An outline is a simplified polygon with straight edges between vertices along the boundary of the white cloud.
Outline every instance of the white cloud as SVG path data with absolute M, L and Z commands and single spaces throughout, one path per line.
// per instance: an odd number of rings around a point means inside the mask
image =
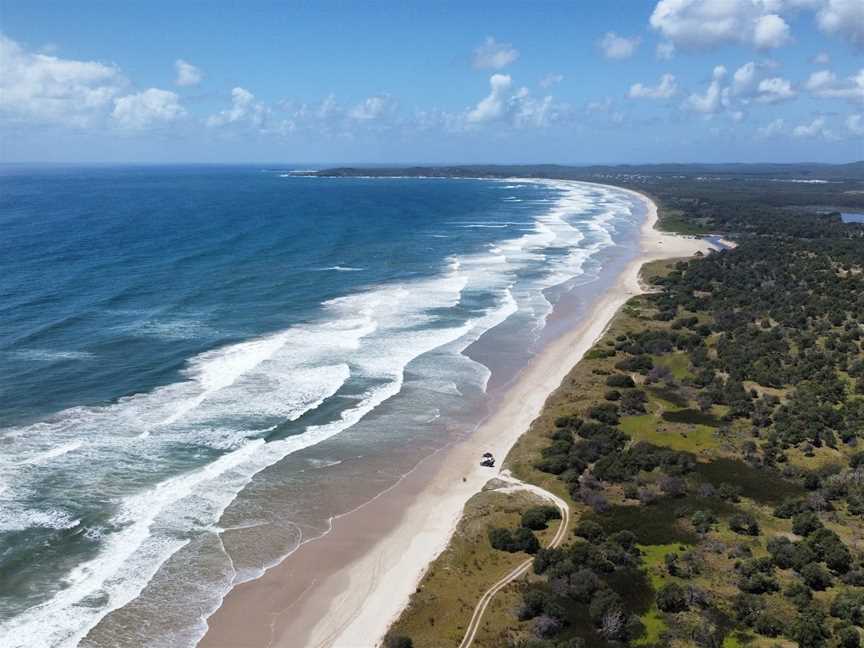
M 659 0 L 650 18 L 650 26 L 675 45 L 691 48 L 712 47 L 727 43 L 741 43 L 761 49 L 778 48 L 791 40 L 788 23 L 777 13 L 783 6 L 781 0 Z
M 186 111 L 179 102 L 179 98 L 176 93 L 155 88 L 151 88 L 144 91 L 115 99 L 114 103 L 115 107 L 111 114 L 112 118 L 122 127 L 135 130 L 141 130 L 160 123 L 164 124 L 172 122 L 186 115 Z
M 541 128 L 560 120 L 568 108 L 555 103 L 551 96 L 534 98 L 526 87 L 514 88 L 510 75 L 494 74 L 490 79 L 490 93 L 465 114 L 464 121 L 469 126 L 478 126 L 491 123 L 502 123 L 517 128 L 534 127 Z
M 543 88 L 547 89 L 552 87 L 564 80 L 564 76 L 560 74 L 549 73 L 540 80 L 539 85 Z
M 815 96 L 822 98 L 846 99 L 858 103 L 864 102 L 864 67 L 853 76 L 849 76 L 846 80 L 839 80 L 831 70 L 822 70 L 812 73 L 804 85 L 805 89 Z
M 733 76 L 732 90 L 735 95 L 747 95 L 752 93 L 756 88 L 758 76 L 757 64 L 753 62 L 748 62 L 737 69 Z
M 598 43 L 603 55 L 608 59 L 620 60 L 630 58 L 635 52 L 642 40 L 638 37 L 633 37 L 629 38 L 620 36 L 613 32 L 607 32 Z
M 762 138 L 769 138 L 774 137 L 783 133 L 786 124 L 782 118 L 778 118 L 766 125 L 757 129 L 757 134 Z
M 794 137 L 803 139 L 820 137 L 826 139 L 831 139 L 832 135 L 826 127 L 826 120 L 822 117 L 818 117 L 808 124 L 801 124 L 795 127 L 792 132 Z
M 822 31 L 829 34 L 841 36 L 858 48 L 864 48 L 864 2 L 860 0 L 821 0 L 822 7 L 818 11 L 816 16 L 817 24 Z
M 81 61 L 28 52 L 16 42 L 0 34 L 0 115 L 10 120 L 34 123 L 54 123 L 80 127 L 90 126 L 103 117 L 115 98 L 128 86 L 128 82 L 115 66 L 93 61 Z
M 729 102 L 728 93 L 724 93 L 721 83 L 725 77 L 727 72 L 725 66 L 716 66 L 713 71 L 712 80 L 709 85 L 704 94 L 700 95 L 695 93 L 690 95 L 685 103 L 685 107 L 691 110 L 705 114 L 714 114 L 719 112 L 728 107 Z
M 826 65 L 830 64 L 830 58 L 829 54 L 823 51 L 818 53 L 812 58 L 810 62 L 816 65 Z
M 502 117 L 509 92 L 512 85 L 512 80 L 509 75 L 495 74 L 490 77 L 490 93 L 483 99 L 467 114 L 467 122 L 477 124 L 496 120 Z
M 675 45 L 670 42 L 660 42 L 656 47 L 656 58 L 659 60 L 670 60 L 675 57 L 676 50 Z
M 207 120 L 207 126 L 216 127 L 239 122 L 246 122 L 256 127 L 262 127 L 270 109 L 257 101 L 252 93 L 241 87 L 236 87 L 231 90 L 232 102 L 231 108 L 222 111 L 215 115 L 210 116 Z
M 768 14 L 759 17 L 755 23 L 753 34 L 753 44 L 759 49 L 772 49 L 780 47 L 788 43 L 791 39 L 789 26 L 781 17 L 776 14 Z
M 203 73 L 199 68 L 181 59 L 177 59 L 174 65 L 177 74 L 175 84 L 179 86 L 191 86 L 199 84 L 203 78 Z
M 797 94 L 788 80 L 778 77 L 774 77 L 761 80 L 757 87 L 756 101 L 763 103 L 776 103 L 794 98 Z
M 860 114 L 850 114 L 846 120 L 846 126 L 851 135 L 864 137 L 864 117 Z
M 631 86 L 629 91 L 628 96 L 632 98 L 667 99 L 675 95 L 677 91 L 677 85 L 674 74 L 663 74 L 657 86 L 646 86 L 640 83 L 637 83 Z
M 485 40 L 483 44 L 475 49 L 472 63 L 475 69 L 491 69 L 498 70 L 503 68 L 517 60 L 519 56 L 519 52 L 510 43 L 498 43 L 493 37 L 489 36 Z
M 353 107 L 348 114 L 351 119 L 363 122 L 368 122 L 381 119 L 394 111 L 396 107 L 395 102 L 387 95 L 376 95 L 368 98 Z

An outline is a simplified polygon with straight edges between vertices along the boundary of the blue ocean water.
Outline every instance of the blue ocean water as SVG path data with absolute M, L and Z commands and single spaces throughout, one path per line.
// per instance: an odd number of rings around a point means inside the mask
M 192 645 L 224 592 L 291 552 L 301 541 L 325 532 L 329 519 L 383 490 L 427 453 L 471 429 L 483 414 L 489 388 L 512 377 L 542 344 L 550 312 L 596 290 L 630 257 L 643 212 L 631 195 L 606 187 L 576 183 L 506 180 L 317 178 L 294 176 L 281 168 L 189 167 L 4 167 L 0 179 L 0 609 L 0 634 L 10 646 L 105 646 Z

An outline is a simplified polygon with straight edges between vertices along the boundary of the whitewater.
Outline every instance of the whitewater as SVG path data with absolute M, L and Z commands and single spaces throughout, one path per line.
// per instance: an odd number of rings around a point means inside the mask
M 483 415 L 489 387 L 507 382 L 552 334 L 547 320 L 559 303 L 597 289 L 634 242 L 641 212 L 631 195 L 608 188 L 557 181 L 457 181 L 317 179 L 237 171 L 250 188 L 266 187 L 266 199 L 223 195 L 250 216 L 241 226 L 230 208 L 219 223 L 195 221 L 166 242 L 158 231 L 149 249 L 130 237 L 125 257 L 96 260 L 70 274 L 70 282 L 93 276 L 98 298 L 81 289 L 44 321 L 14 320 L 2 329 L 0 352 L 15 376 L 36 390 L 89 373 L 88 389 L 32 398 L 5 412 L 0 437 L 0 557 L 14 577 L 0 588 L 0 645 L 6 647 L 193 645 L 204 631 L 204 621 L 234 584 L 256 577 L 304 543 L 326 532 L 328 520 L 376 495 L 430 452 L 471 431 Z M 20 281 L 5 287 L 16 307 L 29 306 L 23 286 L 50 252 L 75 247 L 60 237 L 41 252 L 28 247 Z M 308 216 L 328 199 L 327 231 L 314 241 Z M 281 201 L 300 201 L 306 210 L 289 229 L 276 219 L 288 212 Z M 406 212 L 425 220 L 424 225 L 383 243 L 394 227 L 409 229 Z M 360 233 L 382 210 L 391 214 L 378 232 Z M 119 225 L 107 218 L 91 236 L 114 236 Z M 146 257 L 154 281 L 143 280 L 132 260 Z M 225 181 L 194 176 L 202 201 L 209 183 Z M 62 302 L 68 283 L 44 289 Z M 157 252 L 177 243 L 172 261 Z M 327 250 L 311 259 L 307 248 L 316 244 Z M 110 280 L 111 271 L 125 276 L 123 287 Z M 391 245 L 406 247 L 399 258 L 387 252 Z M 183 289 L 158 281 L 173 276 Z M 43 548 L 27 555 L 35 541 Z M 172 177 L 157 177 L 171 188 Z

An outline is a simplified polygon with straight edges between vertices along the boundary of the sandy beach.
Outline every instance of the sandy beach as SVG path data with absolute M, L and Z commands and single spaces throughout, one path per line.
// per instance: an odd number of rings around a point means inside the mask
M 209 621 L 209 630 L 199 645 L 206 648 L 313 647 L 370 648 L 379 644 L 389 626 L 407 603 L 427 565 L 445 548 L 461 514 L 464 503 L 498 472 L 478 466 L 478 458 L 485 450 L 503 458 L 540 412 L 547 398 L 603 332 L 623 302 L 642 291 L 638 272 L 644 263 L 658 259 L 684 257 L 711 249 L 707 241 L 664 234 L 656 230 L 657 207 L 643 195 L 632 192 L 648 204 L 647 215 L 641 230 L 641 254 L 626 267 L 615 284 L 594 305 L 581 324 L 557 338 L 538 353 L 506 391 L 497 408 L 470 437 L 429 457 L 398 483 L 361 508 L 334 520 L 331 532 L 318 540 L 302 545 L 289 559 L 267 571 L 261 578 L 235 587 Z

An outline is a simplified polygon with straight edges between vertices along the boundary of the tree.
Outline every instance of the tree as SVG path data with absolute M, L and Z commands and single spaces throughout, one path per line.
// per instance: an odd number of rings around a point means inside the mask
M 729 520 L 729 528 L 736 533 L 743 535 L 757 536 L 760 532 L 759 523 L 751 513 L 743 512 L 731 516 Z
M 635 388 L 635 383 L 630 375 L 622 374 L 612 374 L 606 378 L 606 385 L 610 387 L 619 388 Z
M 793 623 L 791 629 L 790 637 L 797 642 L 800 648 L 821 648 L 826 645 L 826 641 L 830 636 L 823 612 L 815 608 L 802 610 L 801 613 Z
M 524 511 L 521 517 L 521 525 L 529 529 L 540 530 L 547 528 L 547 522 L 552 519 L 560 519 L 561 515 L 559 509 L 554 506 L 537 506 Z
M 822 591 L 831 585 L 832 579 L 830 573 L 818 563 L 809 563 L 800 570 L 800 574 L 804 582 L 812 589 L 818 591 Z
M 563 627 L 562 621 L 554 617 L 545 615 L 541 615 L 534 620 L 533 629 L 535 634 L 539 637 L 544 639 L 552 637 L 558 634 Z
M 600 625 L 605 616 L 611 611 L 616 609 L 620 610 L 622 607 L 620 596 L 611 589 L 600 589 L 594 595 L 589 606 L 589 616 L 596 625 Z
M 860 637 L 858 632 L 854 627 L 845 626 L 840 628 L 835 632 L 839 648 L 860 648 Z
M 812 511 L 804 511 L 797 514 L 793 518 L 792 530 L 796 535 L 803 536 L 807 536 L 819 529 L 823 526 L 817 515 Z
M 770 637 L 777 637 L 784 631 L 785 625 L 781 619 L 774 615 L 768 612 L 763 612 L 758 617 L 754 625 L 754 629 L 760 634 Z
M 685 611 L 688 607 L 684 590 L 675 583 L 667 583 L 661 587 L 656 596 L 656 602 L 658 609 L 668 613 Z

